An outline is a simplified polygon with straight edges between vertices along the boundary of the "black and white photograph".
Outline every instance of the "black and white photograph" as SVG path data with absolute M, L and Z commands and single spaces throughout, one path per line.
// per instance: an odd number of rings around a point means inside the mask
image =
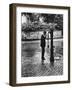
M 38 77 L 43 76 L 50 76 L 63 75 L 63 15 L 61 14 L 52 14 L 36 13 L 30 13 L 22 12 L 21 15 L 21 76 L 24 77 L 35 77 L 40 76 Z
M 11 67 L 10 77 L 12 77 L 10 81 L 11 82 L 13 82 L 10 84 L 17 85 L 36 85 L 60 83 L 66 83 L 70 82 L 70 44 L 70 9 L 69 7 L 55 6 L 37 5 L 18 4 L 12 4 L 11 9 L 12 10 L 11 15 L 13 15 L 13 18 L 11 18 L 11 39 L 11 54 L 10 69 Z

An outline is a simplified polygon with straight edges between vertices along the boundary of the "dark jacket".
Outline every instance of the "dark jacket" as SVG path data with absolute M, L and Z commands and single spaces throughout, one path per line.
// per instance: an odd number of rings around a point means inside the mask
M 46 37 L 45 38 L 43 34 L 41 37 L 41 39 L 40 46 L 43 47 L 45 47 L 46 43 L 45 41 Z

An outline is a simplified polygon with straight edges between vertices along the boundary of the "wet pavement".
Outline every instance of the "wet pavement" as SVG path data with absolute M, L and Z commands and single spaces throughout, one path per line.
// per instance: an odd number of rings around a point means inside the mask
M 63 43 L 62 42 L 64 41 L 60 40 L 55 40 L 54 43 L 54 48 L 55 46 L 54 53 L 54 65 L 52 66 L 50 62 L 50 49 L 49 47 L 48 49 L 46 44 L 45 53 L 45 57 L 46 61 L 45 59 L 43 64 L 41 58 L 41 52 L 40 41 L 39 40 L 37 41 L 23 41 L 22 44 L 22 48 L 21 57 L 22 55 L 21 60 L 21 76 L 24 77 L 30 77 L 43 76 L 47 76 L 62 75 L 63 73 L 63 57 L 62 53 L 63 51 L 62 46 L 63 48 Z

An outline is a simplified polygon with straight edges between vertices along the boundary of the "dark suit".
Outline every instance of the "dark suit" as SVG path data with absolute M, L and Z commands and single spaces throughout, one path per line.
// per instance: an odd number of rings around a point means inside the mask
M 45 48 L 46 44 L 45 39 L 47 38 L 43 35 L 42 34 L 41 39 L 40 45 L 42 49 L 42 61 L 44 58 Z

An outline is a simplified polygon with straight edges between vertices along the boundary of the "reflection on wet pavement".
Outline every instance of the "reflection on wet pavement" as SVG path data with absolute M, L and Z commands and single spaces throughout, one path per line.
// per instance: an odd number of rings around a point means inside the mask
M 58 56 L 60 56 L 60 59 L 56 60 L 55 58 L 54 66 L 53 67 L 50 63 L 50 57 L 49 50 L 50 49 L 46 48 L 45 56 L 46 60 L 45 59 L 44 64 L 42 64 L 41 55 L 41 50 L 39 40 L 38 42 L 36 41 L 37 42 L 25 43 L 27 42 L 23 43 L 22 44 L 22 50 L 21 65 L 21 76 L 24 77 L 28 77 L 43 76 L 49 76 L 54 75 L 52 76 L 57 75 L 62 75 L 63 73 L 63 57 L 62 53 L 56 53 L 57 52 L 59 51 L 55 50 L 55 55 Z M 59 44 L 58 46 L 59 48 L 60 50 L 62 47 L 61 45 L 60 48 L 59 45 L 60 45 L 62 44 Z M 63 42 L 61 41 L 58 42 L 61 43 Z M 62 50 L 60 51 L 62 52 Z M 57 49 L 57 46 L 56 47 Z

